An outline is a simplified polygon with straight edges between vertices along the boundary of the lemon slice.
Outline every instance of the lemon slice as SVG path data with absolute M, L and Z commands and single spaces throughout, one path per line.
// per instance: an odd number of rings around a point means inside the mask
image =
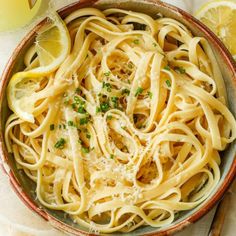
M 9 108 L 17 114 L 22 120 L 27 121 L 32 123 L 34 122 L 34 118 L 33 114 L 35 101 L 32 96 L 40 87 L 40 82 L 42 78 L 43 77 L 36 76 L 32 77 L 26 72 L 19 72 L 14 75 L 11 79 L 7 89 L 7 94 L 8 104 Z
M 22 120 L 34 123 L 34 118 L 33 113 L 35 108 L 35 104 L 37 100 L 37 92 L 40 88 L 40 83 L 44 76 L 49 74 L 56 70 L 66 58 L 70 52 L 71 43 L 69 34 L 66 26 L 62 19 L 56 14 L 55 14 L 39 32 L 38 32 L 35 43 L 36 52 L 39 59 L 40 65 L 37 67 L 28 71 L 20 72 L 16 73 L 11 79 L 7 88 L 7 94 L 8 104 L 11 110 L 15 112 Z
M 67 28 L 63 20 L 55 13 L 55 15 L 51 16 L 49 22 L 39 31 L 35 41 L 36 50 L 38 58 L 41 66 L 31 70 L 30 72 L 42 74 L 48 74 L 56 70 L 65 59 L 70 52 L 71 44 L 70 36 Z
M 213 0 L 203 5 L 195 14 L 196 18 L 197 18 L 210 28 L 223 42 L 229 50 L 235 59 L 236 59 L 236 1 L 230 0 Z

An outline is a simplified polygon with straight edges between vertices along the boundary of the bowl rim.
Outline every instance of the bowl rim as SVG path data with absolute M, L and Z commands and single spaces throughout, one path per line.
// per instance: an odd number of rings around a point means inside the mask
M 8 176 L 13 189 L 26 206 L 46 220 L 49 221 L 52 226 L 65 232 L 77 235 L 96 235 L 84 231 L 78 228 L 75 228 L 59 220 L 44 210 L 38 207 L 34 201 L 24 192 L 12 170 L 7 163 L 9 157 L 6 148 L 4 140 L 2 123 L 2 119 L 0 116 L 0 155 L 2 162 L 0 165 L 2 169 Z M 145 236 L 164 235 L 169 235 L 181 230 L 192 223 L 194 223 L 210 211 L 223 196 L 223 195 L 228 189 L 236 174 L 236 156 L 235 156 L 229 170 L 221 184 L 212 196 L 195 212 L 178 223 L 171 225 L 167 228 L 157 232 L 144 233 Z M 233 73 L 232 79 L 236 88 L 236 64 L 233 58 L 227 49 L 217 36 L 206 26 L 190 14 L 179 8 L 169 4 L 162 2 L 159 0 L 138 0 L 141 2 L 148 4 L 153 4 L 156 6 L 160 6 L 170 11 L 180 15 L 191 24 L 195 26 L 197 29 L 202 31 L 206 36 L 208 41 L 212 43 L 221 56 L 226 66 Z M 9 59 L 4 69 L 0 83 L 0 104 L 2 104 L 4 94 L 4 90 L 10 78 L 11 71 L 18 56 L 21 50 L 28 41 L 32 40 L 38 30 L 45 24 L 47 17 L 46 17 L 30 30 L 16 47 Z M 62 18 L 77 9 L 90 6 L 95 8 L 97 4 L 110 1 L 96 0 L 81 0 L 70 4 L 62 8 L 57 11 Z M 120 0 L 123 2 L 135 2 L 135 0 Z

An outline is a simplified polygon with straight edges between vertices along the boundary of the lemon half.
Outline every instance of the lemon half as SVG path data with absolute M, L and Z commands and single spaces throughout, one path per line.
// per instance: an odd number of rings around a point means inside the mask
M 203 5 L 195 14 L 196 18 L 197 18 L 210 28 L 223 42 L 229 50 L 235 59 L 236 59 L 236 1 L 232 0 L 213 0 Z

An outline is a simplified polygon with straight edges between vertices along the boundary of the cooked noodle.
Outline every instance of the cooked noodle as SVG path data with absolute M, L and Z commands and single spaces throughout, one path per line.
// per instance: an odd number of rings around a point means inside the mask
M 117 9 L 109 9 L 102 11 L 91 8 L 76 10 L 64 20 L 69 31 L 73 47 L 70 54 L 57 70 L 49 75 L 35 78 L 27 78 L 24 84 L 34 90 L 27 99 L 34 102 L 32 111 L 34 122 L 27 121 L 13 113 L 7 121 L 5 134 L 8 151 L 12 152 L 18 165 L 28 177 L 35 181 L 37 198 L 45 207 L 66 212 L 79 224 L 99 232 L 109 233 L 117 231 L 128 232 L 144 225 L 162 227 L 173 222 L 178 212 L 192 209 L 208 198 L 220 180 L 220 171 L 219 167 L 221 160 L 219 152 L 223 150 L 235 139 L 236 133 L 235 119 L 227 107 L 227 99 L 223 80 L 213 53 L 207 41 L 200 37 L 194 37 L 188 29 L 178 21 L 163 17 L 154 19 L 145 14 Z M 25 56 L 26 70 L 39 66 L 39 61 L 33 45 Z

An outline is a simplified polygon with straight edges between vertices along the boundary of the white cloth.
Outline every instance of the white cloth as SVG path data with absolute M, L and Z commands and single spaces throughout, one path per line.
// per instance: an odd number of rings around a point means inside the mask
M 18 198 L 10 186 L 8 178 L 0 168 L 0 236 L 61 236 L 65 235 L 52 227 L 49 223 L 45 221 L 40 217 L 28 209 Z M 17 44 L 18 44 L 29 29 L 33 27 L 46 13 L 46 9 L 50 8 L 53 9 L 57 9 L 76 1 L 74 0 L 54 0 L 50 2 L 47 0 L 43 0 L 43 6 L 39 17 L 30 25 L 13 32 L 4 33 L 0 33 L 0 73 L 1 75 L 5 65 Z M 215 210 L 214 209 L 208 213 L 208 214 L 195 224 L 191 225 L 181 232 L 176 234 L 179 236 L 207 236 L 213 217 Z M 235 192 L 232 193 L 230 214 L 227 214 L 222 236 L 233 236 L 236 228 L 235 226 L 236 214 L 236 187 Z M 191 13 L 195 11 L 205 0 L 168 0 L 164 1 L 177 6 Z

